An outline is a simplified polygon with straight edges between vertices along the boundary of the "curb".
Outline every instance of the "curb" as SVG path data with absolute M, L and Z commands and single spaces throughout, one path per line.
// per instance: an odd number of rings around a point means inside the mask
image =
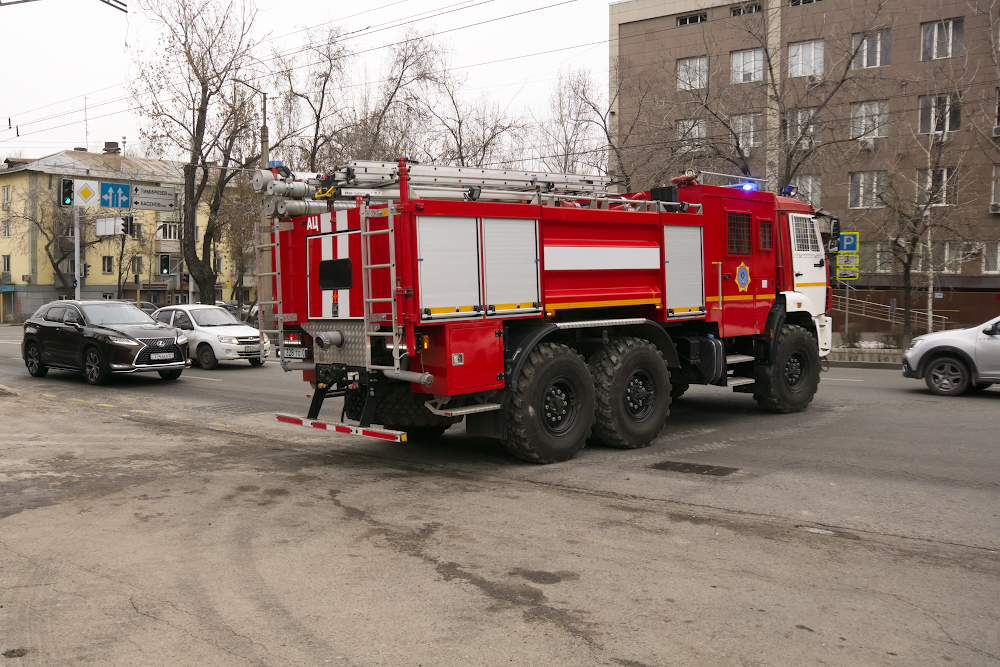
M 873 369 L 888 369 L 901 371 L 902 367 L 902 362 L 874 362 L 852 361 L 839 361 L 831 360 L 827 362 L 830 367 Z

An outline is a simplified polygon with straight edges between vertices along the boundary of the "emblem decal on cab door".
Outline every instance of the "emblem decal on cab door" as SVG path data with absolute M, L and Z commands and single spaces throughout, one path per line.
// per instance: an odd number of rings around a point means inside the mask
M 745 264 L 741 262 L 736 271 L 736 281 L 740 292 L 747 291 L 751 279 L 749 269 Z

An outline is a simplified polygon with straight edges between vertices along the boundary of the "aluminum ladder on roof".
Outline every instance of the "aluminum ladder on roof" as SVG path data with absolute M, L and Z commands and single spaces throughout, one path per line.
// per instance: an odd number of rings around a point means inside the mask
M 400 326 L 396 300 L 394 296 L 396 284 L 395 231 L 395 217 L 397 212 L 391 200 L 384 208 L 370 208 L 367 203 L 363 204 L 360 211 L 362 258 L 362 289 L 365 338 L 365 360 L 367 370 L 384 370 L 397 371 L 401 369 L 400 363 L 404 352 L 402 348 L 402 331 Z M 393 360 L 392 366 L 374 364 L 372 357 L 372 338 L 382 338 L 389 342 Z M 371 238 L 384 235 L 388 237 L 389 263 L 372 264 Z M 390 297 L 373 297 L 372 280 L 374 271 L 388 271 L 389 279 Z M 380 324 L 385 313 L 374 313 L 375 304 L 386 303 L 391 304 L 390 321 L 391 331 L 381 331 Z M 369 221 L 374 217 L 388 217 L 386 229 L 373 231 Z
M 259 348 L 261 361 L 266 360 L 264 349 L 264 335 L 274 333 L 276 353 L 284 364 L 284 348 L 283 323 L 285 319 L 282 300 L 280 238 L 281 224 L 273 217 L 267 225 L 263 225 L 259 217 L 255 217 L 254 228 L 255 274 L 257 282 L 257 321 L 260 338 Z M 273 279 L 274 293 L 271 300 L 260 300 L 262 279 Z M 274 305 L 275 329 L 265 329 L 263 314 L 265 305 Z M 270 256 L 269 266 L 263 263 L 265 254 Z

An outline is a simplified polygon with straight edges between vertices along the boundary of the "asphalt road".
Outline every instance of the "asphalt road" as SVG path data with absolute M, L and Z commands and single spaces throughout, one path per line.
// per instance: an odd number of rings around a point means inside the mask
M 210 372 L 192 368 L 173 384 L 150 376 L 124 377 L 97 389 L 63 372 L 32 380 L 17 357 L 20 329 L 0 327 L 0 384 L 12 390 L 0 401 L 0 652 L 25 648 L 24 664 L 175 664 L 526 665 L 995 664 L 1000 661 L 1000 447 L 1000 389 L 954 399 L 937 398 L 896 371 L 835 368 L 824 374 L 817 400 L 803 413 L 781 416 L 761 412 L 748 395 L 696 386 L 674 406 L 666 430 L 649 448 L 632 452 L 592 447 L 563 465 L 533 466 L 514 460 L 496 442 L 468 437 L 458 425 L 435 443 L 396 445 L 277 424 L 272 412 L 305 413 L 308 386 L 272 363 L 258 369 L 237 362 Z M 723 467 L 722 476 L 683 472 L 684 463 Z M 323 409 L 327 419 L 340 415 L 335 401 Z

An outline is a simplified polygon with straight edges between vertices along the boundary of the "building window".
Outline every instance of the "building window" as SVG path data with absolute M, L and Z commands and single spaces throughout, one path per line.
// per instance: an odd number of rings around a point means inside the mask
M 213 259 L 213 270 L 217 273 L 222 273 L 222 258 L 216 254 Z
M 821 133 L 818 108 L 803 108 L 790 110 L 787 116 L 787 132 L 788 142 L 803 150 L 810 149 L 821 140 Z
M 731 64 L 732 72 L 731 79 L 732 83 L 742 83 L 759 81 L 763 81 L 763 50 L 759 48 L 740 51 L 731 52 Z
M 5 273 L 9 273 L 11 270 L 11 255 L 2 255 L 2 267 L 0 270 Z
M 2 210 L 6 211 L 10 209 L 11 195 L 11 185 L 6 185 L 1 187 L 0 188 L 0 205 L 2 205 Z
M 821 194 L 821 175 L 797 175 L 791 179 L 791 185 L 797 188 L 797 198 L 808 203 L 817 208 L 820 208 Z
M 180 240 L 180 224 L 176 223 L 165 223 L 160 226 L 160 238 L 163 240 Z
M 132 274 L 143 274 L 143 257 L 133 257 L 131 263 Z
M 739 149 L 744 149 L 760 146 L 763 131 L 762 124 L 762 114 L 761 113 L 749 114 L 735 115 L 731 117 L 731 131 L 734 148 Z
M 113 300 L 115 295 L 112 293 L 103 293 L 102 296 L 104 300 L 109 300 L 107 301 Z
M 876 243 L 875 262 L 874 271 L 878 273 L 892 273 L 894 266 L 894 258 L 891 243 Z M 914 260 L 914 265 L 919 265 L 920 259 L 919 254 Z M 913 270 L 917 270 L 917 266 L 913 266 Z
M 995 165 L 993 174 L 992 201 L 994 203 L 1000 202 L 1000 165 Z
M 688 90 L 703 89 L 707 87 L 708 76 L 707 65 L 707 56 L 702 56 L 698 57 L 686 58 L 677 60 L 677 90 Z
M 822 77 L 824 70 L 824 43 L 821 39 L 789 44 L 789 77 L 800 77 L 807 76 Z
M 682 26 L 700 23 L 707 22 L 707 13 L 702 13 L 698 14 L 690 15 L 677 18 L 677 25 Z
M 883 67 L 890 65 L 890 30 L 883 30 L 866 34 L 853 34 L 853 49 L 855 57 L 852 65 L 854 69 L 861 69 Z
M 922 45 L 921 52 L 921 60 L 925 61 L 960 56 L 964 54 L 964 19 L 956 18 L 937 22 L 921 24 Z
M 820 1 L 821 0 L 790 0 L 790 6 L 798 6 Z
M 957 177 L 955 168 L 943 168 L 939 169 L 917 169 L 917 202 L 919 206 L 940 206 L 953 205 L 957 203 Z
M 919 97 L 919 132 L 925 134 L 957 131 L 961 125 L 961 101 L 958 93 L 952 94 L 924 96 Z
M 63 273 L 75 275 L 75 258 L 65 259 L 63 265 Z
M 732 8 L 731 15 L 735 17 L 754 13 L 758 13 L 762 10 L 760 4 L 755 3 L 753 4 L 744 4 Z
M 747 213 L 736 213 L 730 212 L 728 215 L 728 251 L 729 255 L 751 255 L 751 215 Z
M 888 100 L 879 100 L 875 101 L 867 101 L 851 104 L 851 117 L 852 137 L 856 139 L 870 139 L 888 136 L 889 108 Z
M 9 238 L 11 235 L 11 231 L 10 220 L 5 220 L 0 223 L 0 237 L 5 238 Z
M 1000 243 L 996 242 L 990 242 L 982 244 L 982 272 L 993 274 L 1000 273 Z
M 758 224 L 759 232 L 759 250 L 769 251 L 773 249 L 773 243 L 772 220 L 759 220 Z
M 884 206 L 881 197 L 885 192 L 887 176 L 887 171 L 872 171 L 868 172 L 850 172 L 849 208 L 878 208 Z
M 944 256 L 942 266 L 943 273 L 947 273 L 960 274 L 964 264 L 975 257 L 978 253 L 979 249 L 975 244 L 964 242 L 949 241 L 944 244 Z
M 114 260 L 113 256 L 102 256 L 102 274 L 112 274 L 114 271 Z
M 685 152 L 702 150 L 704 147 L 704 141 L 706 137 L 706 124 L 704 119 L 681 119 L 676 121 L 676 128 L 680 144 L 678 148 L 678 152 Z

